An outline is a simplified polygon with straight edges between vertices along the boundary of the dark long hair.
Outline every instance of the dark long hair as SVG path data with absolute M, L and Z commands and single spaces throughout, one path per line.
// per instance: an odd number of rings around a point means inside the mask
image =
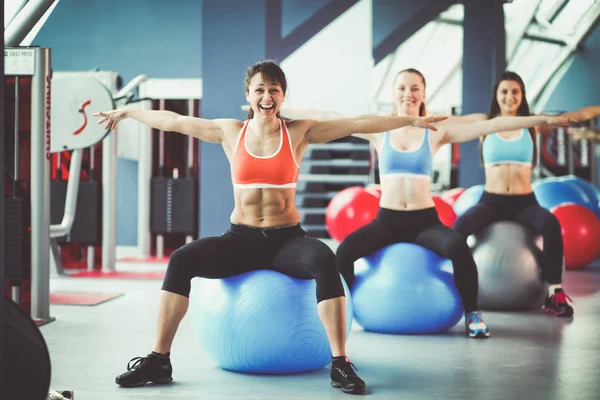
M 280 85 L 285 96 L 287 88 L 287 81 L 283 71 L 276 62 L 269 60 L 265 60 L 256 63 L 247 69 L 245 79 L 245 91 L 248 92 L 250 83 L 253 77 L 257 74 L 261 73 L 264 79 Z M 248 119 L 252 119 L 254 114 L 253 108 L 250 108 L 248 112 Z M 278 112 L 277 117 L 280 116 Z
M 499 86 L 502 81 L 513 81 L 519 84 L 522 95 L 521 103 L 517 110 L 517 116 L 530 116 L 532 115 L 526 96 L 525 84 L 521 77 L 517 73 L 510 71 L 505 71 L 500 76 L 493 87 L 492 98 L 488 115 L 488 119 L 492 119 L 501 115 L 500 108 L 497 98 L 497 93 Z M 535 165 L 537 158 L 537 148 L 535 136 L 535 128 L 528 128 L 531 137 L 534 145 L 533 165 Z M 482 148 L 483 142 L 487 136 L 486 134 L 481 140 L 480 158 L 483 164 Z
M 412 73 L 417 75 L 421 78 L 423 83 L 424 89 L 426 88 L 426 81 L 423 74 L 419 71 L 413 68 L 410 68 L 399 71 L 394 80 L 395 81 L 400 74 L 405 73 Z M 426 114 L 426 107 L 424 102 L 422 102 L 419 109 L 419 116 L 425 116 Z M 396 116 L 397 114 L 397 110 L 395 106 L 392 115 Z

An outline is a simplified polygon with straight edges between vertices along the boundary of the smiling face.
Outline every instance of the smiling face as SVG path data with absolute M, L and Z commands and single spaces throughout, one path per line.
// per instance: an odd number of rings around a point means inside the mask
M 265 117 L 276 116 L 285 98 L 284 92 L 281 86 L 278 82 L 274 82 L 262 73 L 256 73 L 250 79 L 246 94 L 246 98 L 254 112 L 254 116 L 261 116 Z
M 521 86 L 517 81 L 511 80 L 502 80 L 499 84 L 496 93 L 496 100 L 498 104 L 501 115 L 511 115 L 513 116 L 518 114 L 518 110 L 522 103 L 523 99 L 523 92 Z
M 398 115 L 419 116 L 421 108 L 426 99 L 425 86 L 423 79 L 419 74 L 411 72 L 400 72 L 396 78 L 393 88 L 393 95 Z

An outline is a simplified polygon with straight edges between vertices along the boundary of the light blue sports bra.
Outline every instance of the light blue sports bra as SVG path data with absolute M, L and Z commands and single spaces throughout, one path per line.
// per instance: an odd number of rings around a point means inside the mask
M 389 132 L 385 132 L 384 139 L 379 155 L 378 163 L 380 176 L 396 174 L 397 175 L 411 175 L 421 177 L 431 178 L 432 166 L 432 157 L 429 140 L 429 130 L 426 129 L 421 145 L 418 149 L 411 151 L 396 150 L 392 146 Z
M 485 166 L 489 166 L 506 163 L 515 164 L 520 164 L 526 166 L 531 166 L 534 152 L 534 143 L 527 129 L 523 128 L 519 137 L 515 139 L 503 139 L 496 133 L 488 135 L 483 142 L 482 147 L 482 157 Z

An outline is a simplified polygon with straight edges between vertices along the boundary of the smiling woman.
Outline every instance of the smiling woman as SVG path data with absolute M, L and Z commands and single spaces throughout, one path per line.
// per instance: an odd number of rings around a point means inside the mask
M 278 117 L 287 89 L 285 74 L 277 64 L 271 61 L 262 61 L 248 68 L 245 81 L 245 89 L 250 108 L 247 120 L 242 122 L 234 119 L 206 119 L 184 116 L 168 111 L 121 109 L 93 114 L 99 117 L 98 123 L 114 128 L 122 119 L 131 118 L 162 131 L 175 131 L 213 143 L 220 143 L 231 165 L 235 204 L 230 220 L 231 229 L 221 236 L 203 238 L 179 248 L 170 257 L 160 299 L 157 335 L 154 351 L 146 357 L 136 357 L 130 369 L 116 378 L 116 383 L 122 386 L 141 386 L 148 382 L 172 383 L 172 371 L 169 356 L 172 343 L 178 327 L 188 308 L 191 279 L 195 277 L 225 278 L 260 269 L 270 269 L 303 279 L 316 279 L 318 314 L 325 328 L 332 354 L 331 384 L 347 393 L 364 393 L 365 383 L 355 373 L 346 355 L 345 343 L 346 335 L 345 295 L 332 250 L 321 241 L 309 237 L 299 224 L 300 217 L 295 205 L 295 189 L 299 173 L 299 165 L 308 144 L 327 142 L 356 133 L 376 133 L 411 125 L 436 131 L 436 127 L 431 124 L 447 117 L 389 116 L 364 116 L 326 121 L 310 119 L 298 120 L 287 123 Z
M 252 119 L 256 110 L 258 114 L 269 115 L 276 111 L 279 118 L 278 108 L 282 103 L 286 93 L 287 87 L 287 82 L 282 70 L 275 63 L 259 63 L 250 67 L 247 73 L 245 81 L 246 98 L 251 105 L 248 114 L 248 119 Z

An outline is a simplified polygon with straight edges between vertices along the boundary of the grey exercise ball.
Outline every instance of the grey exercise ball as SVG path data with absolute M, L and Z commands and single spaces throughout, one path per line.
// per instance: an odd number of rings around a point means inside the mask
M 540 309 L 544 302 L 547 291 L 547 286 L 540 265 L 542 253 L 536 242 L 542 241 L 529 230 L 520 224 L 510 221 L 500 221 L 493 224 L 469 238 L 469 243 L 472 249 L 479 276 L 479 294 L 478 298 L 479 308 L 483 310 L 527 310 Z

